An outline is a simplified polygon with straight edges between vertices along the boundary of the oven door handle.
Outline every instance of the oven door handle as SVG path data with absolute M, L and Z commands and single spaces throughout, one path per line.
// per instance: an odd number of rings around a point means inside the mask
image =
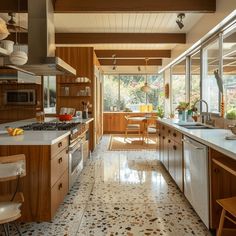
M 69 153 L 71 153 L 71 154 L 75 152 L 78 148 L 81 148 L 81 143 L 82 145 L 81 141 L 77 141 L 79 142 L 75 142 L 77 143 L 72 146 L 69 146 Z

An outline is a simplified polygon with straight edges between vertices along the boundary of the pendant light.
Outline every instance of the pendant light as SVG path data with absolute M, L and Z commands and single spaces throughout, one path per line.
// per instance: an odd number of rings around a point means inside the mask
M 0 19 L 0 40 L 2 40 L 6 38 L 10 34 L 7 28 L 6 23 L 1 17 Z
M 145 94 L 146 93 L 150 92 L 151 88 L 148 84 L 147 79 L 147 65 L 149 58 L 145 58 L 145 70 L 146 74 L 144 87 L 143 85 L 141 88 L 141 92 L 142 90 Z
M 17 37 L 18 35 L 18 29 L 16 29 L 16 47 L 15 49 L 11 54 L 9 58 L 11 62 L 15 65 L 21 66 L 22 65 L 26 64 L 28 60 L 28 55 L 23 51 L 21 49 L 20 45 L 18 45 Z M 20 1 L 18 0 L 18 11 L 20 12 Z M 20 13 L 17 14 L 19 14 L 18 20 L 19 22 L 19 30 L 20 28 Z

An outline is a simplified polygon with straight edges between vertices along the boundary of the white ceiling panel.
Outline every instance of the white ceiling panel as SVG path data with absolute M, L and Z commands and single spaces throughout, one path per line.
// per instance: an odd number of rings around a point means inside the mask
M 139 33 L 177 33 L 181 32 L 185 33 L 189 31 L 196 23 L 202 16 L 203 14 L 192 13 L 186 14 L 184 21 L 185 26 L 181 31 L 178 27 L 176 23 L 177 13 L 118 13 L 114 14 L 106 13 L 100 13 L 80 14 L 82 13 L 72 14 L 59 13 L 55 15 L 55 22 L 56 32 L 125 32 L 130 33 L 134 32 Z

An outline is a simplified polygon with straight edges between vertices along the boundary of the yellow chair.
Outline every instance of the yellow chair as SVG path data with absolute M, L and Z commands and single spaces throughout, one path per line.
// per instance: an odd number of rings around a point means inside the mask
M 218 231 L 217 232 L 217 236 L 221 236 L 222 234 L 225 218 L 232 222 L 232 223 L 236 224 L 236 197 L 233 197 L 229 198 L 221 199 L 217 200 L 217 203 L 223 208 L 222 211 L 220 220 L 219 225 Z M 228 212 L 228 216 L 227 214 Z M 234 216 L 234 220 L 233 218 Z
M 13 222 L 21 217 L 21 212 L 20 208 L 24 200 L 23 194 L 17 191 L 19 191 L 19 184 L 20 178 L 25 176 L 26 174 L 26 168 L 25 155 L 21 154 L 17 155 L 0 157 L 0 182 L 3 182 L 15 180 L 17 181 L 15 190 L 13 194 L 1 195 L 0 198 L 0 224 L 3 225 L 4 231 L 6 236 L 10 235 L 9 228 L 9 222 Z M 21 233 L 16 223 L 15 222 L 15 227 L 20 236 L 22 234 Z
M 139 137 L 141 137 L 141 125 L 137 123 L 133 123 L 130 119 L 130 116 L 125 116 L 126 122 L 125 135 L 125 139 L 127 139 L 127 136 L 129 132 L 131 133 L 138 132 Z

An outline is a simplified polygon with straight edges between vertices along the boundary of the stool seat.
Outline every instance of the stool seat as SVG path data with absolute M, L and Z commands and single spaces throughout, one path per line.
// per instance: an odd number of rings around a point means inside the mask
M 222 206 L 222 208 L 226 210 L 228 212 L 235 217 L 236 217 L 236 197 L 231 197 L 233 198 L 229 198 L 221 199 L 217 200 L 217 203 Z
M 127 127 L 127 129 L 140 129 L 140 125 L 138 124 L 128 124 Z
M 21 203 L 9 202 L 1 202 L 0 205 L 0 224 L 3 224 L 11 222 L 21 217 L 21 213 L 20 209 Z

